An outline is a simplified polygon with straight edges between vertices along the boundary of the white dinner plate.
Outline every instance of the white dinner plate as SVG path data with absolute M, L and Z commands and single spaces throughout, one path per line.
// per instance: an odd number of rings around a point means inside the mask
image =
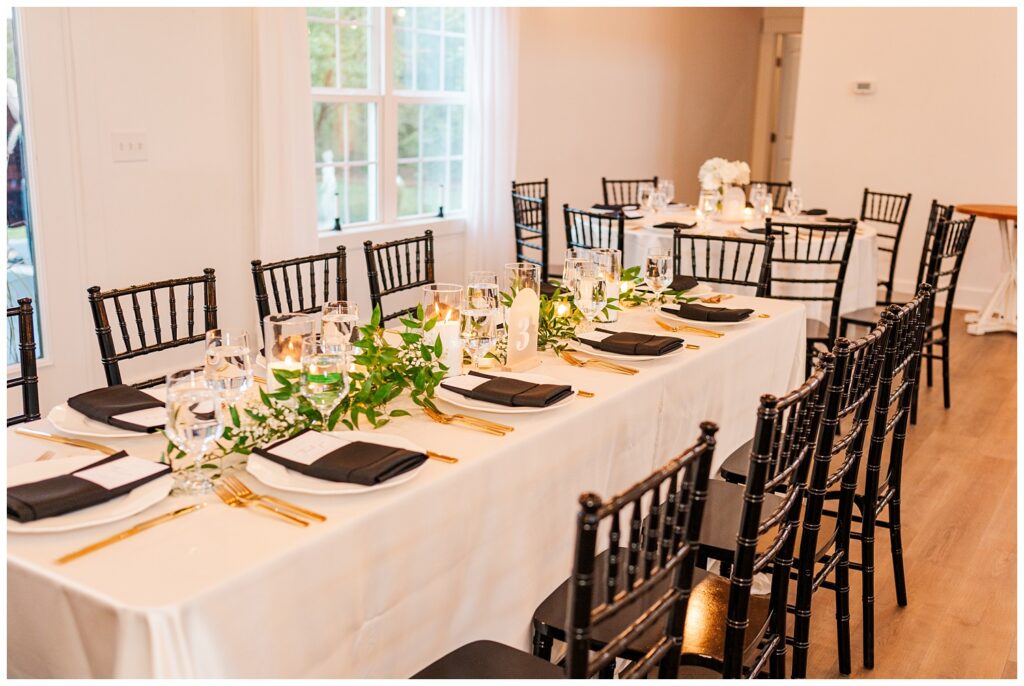
M 323 495 L 360 494 L 374 492 L 403 484 L 414 478 L 421 472 L 423 465 L 376 485 L 370 486 L 344 482 L 335 482 L 319 479 L 302 474 L 256 454 L 248 455 L 246 470 L 264 484 L 281 490 L 301 493 Z M 420 452 L 426 454 L 426 450 L 407 438 L 389 434 L 356 430 L 329 432 L 329 435 L 351 442 L 362 441 Z
M 117 521 L 134 515 L 161 501 L 169 495 L 175 479 L 170 473 L 142 485 L 124 495 L 101 504 L 61 515 L 23 523 L 7 519 L 7 529 L 9 533 L 45 533 L 69 531 Z M 98 461 L 103 458 L 94 453 L 16 465 L 8 469 L 7 475 L 9 487 L 66 474 Z
M 439 385 L 435 390 L 435 397 L 445 402 L 460 408 L 504 414 L 521 414 L 543 412 L 558 409 L 574 401 L 576 397 L 575 392 L 556 403 L 545 407 L 512 407 L 468 398 L 445 388 Z M 542 374 L 526 373 L 511 373 L 493 372 L 494 376 L 505 376 L 533 383 L 565 385 L 563 381 Z
M 735 327 L 747 324 L 758 319 L 757 312 L 752 313 L 747 319 L 735 322 L 713 322 L 709 321 L 688 319 L 666 311 L 659 309 L 658 315 L 683 322 L 693 326 L 702 327 L 706 326 L 711 328 L 720 327 Z M 701 303 L 693 303 L 705 305 L 709 307 L 719 307 L 720 305 L 707 304 Z M 728 308 L 731 309 L 742 309 L 740 308 Z
M 130 431 L 103 423 L 89 418 L 77 411 L 69 407 L 65 402 L 52 408 L 46 417 L 55 427 L 65 434 L 96 438 L 136 438 L 150 435 L 145 432 Z M 162 402 L 166 399 L 164 386 L 141 390 Z

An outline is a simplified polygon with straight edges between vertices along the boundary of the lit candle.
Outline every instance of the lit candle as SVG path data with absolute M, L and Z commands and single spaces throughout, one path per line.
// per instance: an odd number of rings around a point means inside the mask
M 569 304 L 565 301 L 560 301 L 556 307 L 556 312 L 557 316 L 562 317 L 566 316 L 569 312 Z
M 299 335 L 294 335 L 281 338 L 274 343 L 272 356 L 268 361 L 268 390 L 272 391 L 281 387 L 274 374 L 274 370 L 291 371 L 301 371 L 301 356 L 304 337 Z
M 456 284 L 432 284 L 424 287 L 424 314 L 426 319 L 435 319 L 436 323 L 432 330 L 425 334 L 425 343 L 432 344 L 440 337 L 442 344 L 442 353 L 440 361 L 448 368 L 446 376 L 453 376 L 461 374 L 462 358 L 462 349 L 460 331 L 460 310 L 456 303 L 460 303 L 462 299 L 462 287 Z
M 753 215 L 753 208 L 747 207 L 746 206 L 743 210 L 744 217 L 748 219 L 752 217 Z
M 264 340 L 266 344 L 267 390 L 272 392 L 279 389 L 282 385 L 274 376 L 275 370 L 290 372 L 301 372 L 303 342 L 315 336 L 316 328 L 316 319 L 303 313 L 281 313 L 264 318 Z

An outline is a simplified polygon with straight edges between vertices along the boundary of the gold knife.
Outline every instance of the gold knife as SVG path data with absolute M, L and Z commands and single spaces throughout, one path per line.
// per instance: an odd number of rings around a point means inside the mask
M 113 448 L 96 443 L 79 439 L 75 439 L 56 435 L 30 429 L 16 429 L 16 433 L 21 435 L 89 449 L 101 452 L 107 455 L 112 455 L 120 451 Z
M 135 535 L 141 532 L 205 507 L 205 503 L 198 503 L 159 516 L 142 522 L 128 529 L 56 559 L 56 564 L 64 564 L 92 552 Z
M 450 464 L 454 464 L 458 462 L 458 459 L 453 457 L 448 456 L 431 451 L 426 451 L 425 455 L 429 458 L 448 463 Z

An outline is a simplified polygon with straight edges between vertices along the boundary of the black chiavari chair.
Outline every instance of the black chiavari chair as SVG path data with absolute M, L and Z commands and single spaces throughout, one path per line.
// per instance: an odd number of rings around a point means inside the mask
M 747 185 L 743 186 L 744 193 L 749 196 L 749 188 L 758 183 L 765 185 L 772 198 L 772 204 L 774 209 L 778 210 L 782 208 L 787 194 L 792 187 L 792 181 L 779 182 L 765 181 L 752 181 Z
M 344 246 L 338 245 L 335 251 L 268 263 L 257 260 L 251 261 L 256 300 L 260 321 L 271 314 L 285 312 L 319 313 L 326 301 L 347 299 L 347 277 L 346 250 Z M 308 282 L 308 299 L 304 287 L 304 281 Z M 266 288 L 269 276 L 271 291 Z M 270 299 L 271 292 L 273 296 L 273 308 Z M 295 293 L 293 298 L 293 280 Z M 321 287 L 318 292 L 318 281 Z
M 893 227 L 890 233 L 878 231 L 878 250 L 889 254 L 888 273 L 887 277 L 878 281 L 878 287 L 883 288 L 885 293 L 883 298 L 878 301 L 877 305 L 886 305 L 893 302 L 893 285 L 899 248 L 911 200 L 911 193 L 904 195 L 871 191 L 865 187 L 863 194 L 860 220 L 888 224 Z
M 501 644 L 487 641 L 472 642 L 445 656 L 417 674 L 416 678 L 584 678 L 613 675 L 617 662 L 641 636 L 650 639 L 649 651 L 630 657 L 630 663 L 617 675 L 622 678 L 675 678 L 678 673 L 690 592 L 694 577 L 710 467 L 717 426 L 703 422 L 699 441 L 649 476 L 605 502 L 593 492 L 581 495 L 572 575 L 566 584 L 565 609 L 560 619 L 568 623 L 567 652 L 562 670 L 540 656 L 532 656 Z M 598 553 L 600 537 L 608 547 Z M 627 538 L 625 549 L 619 545 Z
M 512 199 L 516 246 L 516 260 L 541 266 L 541 280 L 546 281 L 549 276 L 549 243 L 548 178 L 540 182 L 512 182 Z
M 795 535 L 799 522 L 799 503 L 811 461 L 832 368 L 832 355 L 825 355 L 826 364 L 815 370 L 804 384 L 782 398 L 764 395 L 757 415 L 756 438 L 748 446 L 750 472 L 746 487 L 711 479 L 708 483 L 708 500 L 700 537 L 703 557 L 705 540 L 722 544 L 720 559 L 732 552 L 727 570 L 724 564 L 721 576 L 698 571 L 699 580 L 691 595 L 682 648 L 683 664 L 710 670 L 727 677 L 758 676 L 767 664 L 772 678 L 785 675 L 785 636 L 787 599 Z M 567 641 L 566 615 L 568 581 L 545 600 L 534 614 L 534 653 L 549 658 L 553 641 Z M 772 585 L 769 595 L 750 593 L 753 575 L 771 567 Z M 646 654 L 657 634 L 653 633 L 631 644 L 626 659 Z M 611 637 L 593 634 L 590 641 L 597 647 Z
M 767 235 L 764 240 L 733 237 L 688 234 L 677 228 L 673 234 L 673 275 L 691 275 L 702 282 L 751 287 L 755 289 L 754 296 L 763 297 L 768 294 L 771 280 L 772 254 L 775 236 Z
M 32 298 L 20 298 L 17 307 L 8 308 L 7 312 L 9 337 L 15 338 L 13 328 L 17 326 L 17 334 L 19 357 L 19 372 L 17 377 L 7 377 L 7 389 L 21 387 L 22 409 L 20 414 L 7 418 L 7 426 L 39 419 L 40 413 L 33 315 Z
M 831 349 L 838 335 L 840 306 L 845 278 L 856 230 L 856 221 L 821 224 L 776 222 L 767 217 L 765 223 L 766 229 L 787 232 L 777 239 L 772 261 L 770 297 L 778 299 L 826 303 L 830 306 L 828 324 L 811 317 L 807 317 L 807 366 L 808 372 L 820 347 Z M 800 293 L 779 293 L 779 285 L 790 287 Z M 780 273 L 792 273 L 795 269 L 802 276 L 780 276 Z M 820 288 L 824 293 L 809 293 L 808 288 Z
M 652 178 L 632 180 L 613 180 L 602 177 L 603 200 L 605 205 L 618 205 L 639 204 L 639 186 L 643 183 L 651 183 L 657 190 L 658 182 L 658 176 Z
M 108 385 L 123 384 L 119 362 L 205 340 L 206 331 L 217 328 L 217 307 L 214 268 L 205 268 L 202 276 L 173 279 L 105 291 L 96 285 L 87 290 L 101 356 Z M 121 352 L 117 352 L 107 309 L 107 302 L 112 302 L 123 347 Z M 195 294 L 196 286 L 202 286 L 202 329 L 196 334 L 196 317 Z M 187 333 L 179 331 L 179 289 L 185 289 L 185 312 Z M 170 329 L 170 337 L 166 340 L 160 313 L 163 298 L 170 312 L 167 323 Z M 164 383 L 164 377 L 160 376 L 132 384 L 137 388 L 148 388 Z M 126 299 L 131 308 L 134 321 L 134 331 L 131 330 L 121 298 Z M 149 326 L 145 324 L 144 309 L 148 311 L 150 321 Z M 142 302 L 145 298 L 148 293 L 148 302 Z
M 378 244 L 368 240 L 364 242 L 364 247 L 372 308 L 381 307 L 381 325 L 390 320 L 404 316 L 416 310 L 416 305 L 385 314 L 382 301 L 383 297 L 435 283 L 434 270 L 433 235 L 432 230 L 426 230 L 422 236 L 416 236 Z
M 599 213 L 570 208 L 568 204 L 564 204 L 563 209 L 567 248 L 616 248 L 623 252 L 622 257 L 623 265 L 627 264 L 624 248 L 624 216 L 620 213 Z
M 921 351 L 928 322 L 933 287 L 923 282 L 916 297 L 905 306 L 891 305 L 885 313 L 883 321 L 891 328 L 879 379 L 862 492 L 856 496 L 856 503 L 860 516 L 852 519 L 860 524 L 859 531 L 852 531 L 852 537 L 861 541 L 861 561 L 850 565 L 851 569 L 861 573 L 863 620 L 863 658 L 865 667 L 874 668 L 874 586 L 875 562 L 874 548 L 876 527 L 889 529 L 897 604 L 902 607 L 908 605 L 903 559 L 901 518 L 902 459 L 914 391 L 919 381 Z M 883 476 L 884 448 L 889 439 L 889 464 Z M 880 518 L 887 508 L 888 520 Z

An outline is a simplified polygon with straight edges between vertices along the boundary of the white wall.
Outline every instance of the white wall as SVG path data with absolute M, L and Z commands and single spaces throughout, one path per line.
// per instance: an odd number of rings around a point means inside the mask
M 40 266 L 42 323 L 46 361 L 39 367 L 43 413 L 70 395 L 105 383 L 85 291 L 91 284 L 109 288 L 200 273 L 205 266 L 216 268 L 220 325 L 255 329 L 256 316 L 249 262 L 257 256 L 253 230 L 252 81 L 252 12 L 247 8 L 204 9 L 29 9 L 20 11 L 32 211 Z M 368 310 L 369 304 L 361 240 L 387 240 L 424 230 L 420 225 L 387 231 L 322 238 L 319 244 L 328 251 L 341 242 L 348 246 L 350 294 Z M 462 221 L 429 222 L 437 234 L 438 279 L 462 280 Z M 121 365 L 128 382 L 200 362 L 201 349 L 192 346 Z M 150 152 L 147 162 L 113 163 L 111 152 L 111 131 L 144 130 Z
M 805 10 L 792 177 L 803 192 L 805 203 L 841 215 L 858 213 L 863 189 L 914 194 L 898 264 L 898 290 L 912 291 L 931 199 L 946 203 L 1016 204 L 1016 9 L 947 9 L 809 8 Z M 995 221 L 979 218 L 969 245 L 957 295 L 957 306 L 980 307 L 1000 277 L 1000 245 Z M 875 81 L 876 94 L 865 96 L 851 94 L 851 82 L 865 79 Z
M 654 175 L 675 180 L 677 200 L 695 202 L 698 190 L 697 171 L 703 160 L 715 156 L 747 160 L 750 154 L 761 10 L 754 8 L 555 8 L 533 7 L 520 10 L 519 115 L 517 181 L 550 180 L 551 262 L 561 264 L 564 247 L 562 203 L 578 207 L 601 201 L 601 176 L 612 178 L 642 178 Z

